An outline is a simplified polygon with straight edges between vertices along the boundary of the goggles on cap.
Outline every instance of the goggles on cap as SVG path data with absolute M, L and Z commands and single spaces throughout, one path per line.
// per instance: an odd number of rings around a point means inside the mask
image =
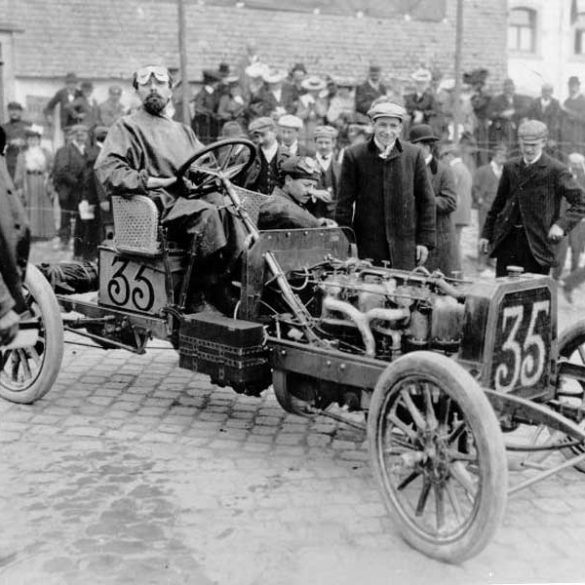
M 135 76 L 136 83 L 140 85 L 146 84 L 152 76 L 158 81 L 162 83 L 170 81 L 168 70 L 164 67 L 160 66 L 149 66 L 140 69 L 136 71 Z

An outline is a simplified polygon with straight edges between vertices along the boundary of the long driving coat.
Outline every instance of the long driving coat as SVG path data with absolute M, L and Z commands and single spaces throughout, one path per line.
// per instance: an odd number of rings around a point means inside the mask
M 436 240 L 435 197 L 429 179 L 423 154 L 419 147 L 397 140 L 394 148 L 387 159 L 382 159 L 373 138 L 367 142 L 347 148 L 343 159 L 339 187 L 339 196 L 334 219 L 342 226 L 352 227 L 355 231 L 359 257 L 370 258 L 378 264 L 385 260 L 390 261 L 392 267 L 410 270 L 416 266 L 416 245 L 423 245 L 430 249 L 434 248 Z
M 491 243 L 491 256 L 497 257 L 499 246 L 510 232 L 515 224 L 521 223 L 524 227 L 532 255 L 543 266 L 555 266 L 555 248 L 547 238 L 550 227 L 556 223 L 567 235 L 585 216 L 585 194 L 566 166 L 543 153 L 540 159 L 532 165 L 526 167 L 521 156 L 505 164 L 503 170 L 496 197 L 486 219 L 481 235 Z M 564 197 L 569 204 L 565 211 L 561 214 L 561 202 Z

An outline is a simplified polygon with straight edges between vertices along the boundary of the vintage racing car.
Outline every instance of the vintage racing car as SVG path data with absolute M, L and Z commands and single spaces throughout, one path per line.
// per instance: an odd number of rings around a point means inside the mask
M 258 231 L 255 224 L 261 196 L 234 185 L 254 157 L 254 146 L 247 140 L 226 140 L 210 146 L 188 159 L 178 175 L 189 173 L 202 192 L 219 189 L 243 219 L 251 238 L 243 259 L 239 302 L 232 316 L 210 311 L 191 313 L 186 311 L 190 276 L 197 267 L 195 255 L 175 247 L 159 223 L 157 208 L 148 197 L 114 198 L 115 239 L 100 248 L 97 300 L 85 300 L 76 295 L 58 294 L 65 329 L 86 336 L 102 346 L 143 353 L 151 337 L 170 341 L 179 352 L 179 366 L 209 375 L 213 383 L 255 396 L 272 386 L 283 409 L 301 416 L 329 416 L 366 430 L 372 469 L 388 510 L 403 538 L 422 553 L 449 562 L 459 562 L 479 553 L 490 540 L 502 519 L 508 495 L 571 465 L 585 471 L 584 391 L 585 385 L 585 322 L 575 324 L 558 339 L 556 287 L 550 278 L 510 270 L 509 277 L 474 281 L 450 279 L 419 269 L 409 272 L 377 267 L 352 255 L 351 234 L 341 228 Z M 61 319 L 47 284 L 33 266 L 26 281 L 32 311 L 22 319 L 35 330 L 33 339 L 1 351 L 0 396 L 16 402 L 31 403 L 49 390 L 59 367 L 63 343 Z M 519 465 L 538 470 L 509 489 L 507 450 L 528 452 Z M 534 426 L 534 440 L 505 445 L 504 433 L 521 425 Z M 566 458 L 545 469 L 545 457 L 559 450 Z M 363 425 L 344 413 L 363 413 Z

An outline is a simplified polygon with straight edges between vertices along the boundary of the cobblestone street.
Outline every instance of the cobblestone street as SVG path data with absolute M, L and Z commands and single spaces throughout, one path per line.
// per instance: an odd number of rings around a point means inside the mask
M 429 559 L 409 548 L 399 537 L 386 514 L 369 469 L 363 433 L 322 418 L 311 420 L 284 413 L 269 390 L 260 398 L 250 398 L 210 385 L 206 378 L 178 368 L 178 355 L 161 341 L 155 341 L 144 356 L 72 344 L 82 339 L 68 334 L 64 363 L 56 385 L 43 399 L 28 407 L 0 401 L 0 519 L 0 584 L 9 585 L 155 584 L 160 585 L 328 585 L 528 583 L 585 581 L 581 547 L 585 539 L 585 477 L 571 468 L 510 498 L 503 527 L 483 553 L 460 566 L 449 566 Z M 559 299 L 559 331 L 585 312 L 581 290 L 572 306 Z M 511 484 L 528 474 L 510 473 Z

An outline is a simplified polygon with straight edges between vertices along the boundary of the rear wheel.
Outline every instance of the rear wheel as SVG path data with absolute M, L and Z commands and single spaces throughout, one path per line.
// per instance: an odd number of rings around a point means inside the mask
M 27 309 L 22 316 L 23 321 L 38 321 L 39 333 L 38 339 L 33 346 L 14 349 L 0 349 L 0 397 L 16 403 L 30 404 L 42 397 L 50 390 L 58 374 L 62 361 L 64 344 L 62 319 L 59 306 L 50 284 L 35 266 L 28 264 L 24 286 L 24 293 Z
M 507 496 L 507 464 L 503 440 L 495 413 L 475 380 L 454 361 L 442 355 L 423 351 L 408 354 L 392 363 L 380 377 L 373 394 L 368 417 L 368 438 L 371 463 L 387 508 L 404 539 L 413 547 L 431 557 L 450 562 L 460 562 L 477 554 L 487 545 L 500 523 L 504 513 Z
M 585 320 L 572 325 L 565 331 L 561 335 L 559 341 L 559 358 L 585 367 Z M 557 385 L 557 398 L 560 402 L 576 406 L 585 406 L 585 384 L 577 380 L 568 377 L 560 376 Z M 585 446 L 582 444 L 561 449 L 561 453 L 568 459 L 585 452 Z M 580 462 L 573 467 L 581 472 L 585 473 L 585 462 Z M 585 428 L 585 419 L 578 423 L 581 428 Z M 567 442 L 572 441 L 572 439 L 566 438 Z

